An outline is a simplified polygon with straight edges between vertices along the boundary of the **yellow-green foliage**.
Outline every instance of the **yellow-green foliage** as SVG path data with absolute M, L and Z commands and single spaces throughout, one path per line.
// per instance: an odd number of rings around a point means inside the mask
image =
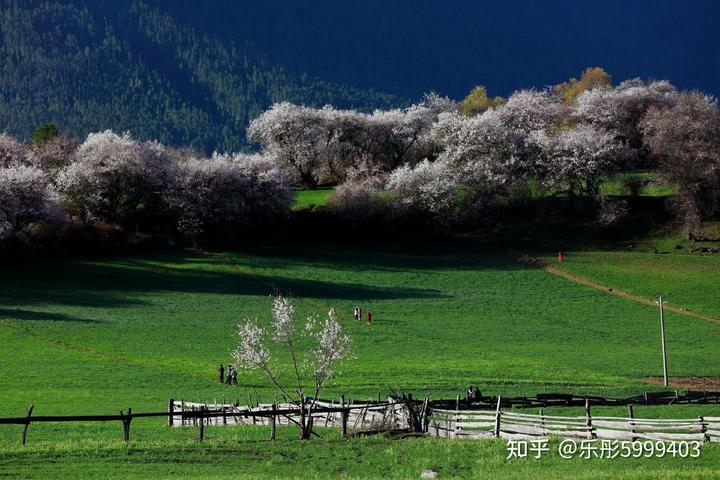
M 498 96 L 492 98 L 488 97 L 486 87 L 478 85 L 467 95 L 459 105 L 459 110 L 462 115 L 469 116 L 479 115 L 488 109 L 498 106 L 505 102 L 505 98 Z
M 585 91 L 597 88 L 612 87 L 612 77 L 600 67 L 592 67 L 584 70 L 581 75 L 580 79 L 571 78 L 568 82 L 563 82 L 555 87 L 556 91 L 564 100 L 566 104 L 570 105 L 574 104 L 578 96 Z

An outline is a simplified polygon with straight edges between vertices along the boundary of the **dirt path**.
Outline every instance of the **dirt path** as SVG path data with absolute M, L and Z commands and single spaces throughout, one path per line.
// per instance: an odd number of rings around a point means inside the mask
M 690 391 L 709 392 L 715 392 L 720 391 L 720 377 L 669 377 L 669 387 L 679 387 Z M 663 377 L 645 377 L 639 379 L 639 380 L 653 384 L 663 386 Z
M 538 259 L 537 262 L 542 268 L 546 272 L 561 278 L 618 296 L 649 306 L 656 307 L 657 305 L 653 299 L 649 299 L 617 288 L 602 284 L 586 277 L 567 272 L 551 264 L 542 263 Z M 683 307 L 677 306 L 665 301 L 665 309 L 675 313 L 692 317 L 714 323 L 720 324 L 720 319 L 715 317 L 705 315 L 695 312 Z

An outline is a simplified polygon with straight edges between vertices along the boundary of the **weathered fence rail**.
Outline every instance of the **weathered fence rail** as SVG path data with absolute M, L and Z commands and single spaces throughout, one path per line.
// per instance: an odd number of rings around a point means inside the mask
M 542 408 L 576 406 L 581 407 L 588 401 L 594 406 L 658 405 L 693 404 L 720 404 L 720 392 L 700 392 L 688 391 L 684 393 L 677 391 L 665 391 L 661 392 L 645 392 L 639 395 L 624 397 L 609 397 L 590 395 L 581 395 L 561 393 L 544 393 L 533 396 L 501 397 L 501 408 Z M 455 409 L 459 405 L 460 409 L 495 408 L 499 396 L 483 396 L 478 393 L 470 398 L 462 396 L 454 399 L 434 400 L 430 402 L 430 406 L 436 408 Z
M 171 400 L 169 404 L 168 425 L 175 427 L 198 426 L 200 421 L 208 425 L 297 425 L 300 420 L 301 410 L 293 403 L 261 404 L 242 406 L 235 404 L 209 404 Z M 340 427 L 345 434 L 349 430 L 400 430 L 408 428 L 406 409 L 406 403 L 393 401 L 375 403 L 371 402 L 351 403 L 328 401 L 316 401 L 310 410 L 314 425 L 324 427 Z M 217 413 L 211 416 L 196 416 L 195 412 L 212 411 Z
M 567 438 L 590 439 L 678 441 L 720 442 L 720 417 L 700 417 L 688 419 L 657 419 L 635 418 L 629 406 L 628 417 L 591 416 L 589 402 L 586 402 L 586 413 L 581 416 L 569 416 L 545 415 L 542 411 L 538 414 L 519 413 L 515 411 L 494 410 L 448 410 L 432 408 L 428 417 L 427 433 L 432 436 L 447 438 L 466 438 L 475 439 L 490 438 L 521 439 L 544 438 L 555 436 Z

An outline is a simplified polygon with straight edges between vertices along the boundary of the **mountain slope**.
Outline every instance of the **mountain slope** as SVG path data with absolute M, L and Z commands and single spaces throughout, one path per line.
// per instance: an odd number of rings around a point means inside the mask
M 132 131 L 139 138 L 155 138 L 173 145 L 189 145 L 202 150 L 237 150 L 244 147 L 244 130 L 250 120 L 274 101 L 286 100 L 318 106 L 328 103 L 368 109 L 406 103 L 397 97 L 330 83 L 300 74 L 294 74 L 268 62 L 249 45 L 242 45 L 197 32 L 190 26 L 178 24 L 171 16 L 140 2 L 117 2 L 95 6 L 78 1 L 61 1 L 50 4 L 32 1 L 3 1 L 0 16 L 0 129 L 26 139 L 38 123 L 51 121 L 77 136 L 107 128 Z

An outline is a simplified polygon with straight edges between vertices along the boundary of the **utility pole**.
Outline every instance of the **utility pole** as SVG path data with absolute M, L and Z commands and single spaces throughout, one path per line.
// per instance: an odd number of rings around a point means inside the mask
M 660 308 L 660 326 L 661 334 L 662 350 L 663 372 L 663 380 L 664 386 L 668 386 L 667 360 L 666 347 L 665 327 L 664 320 L 664 310 L 663 306 L 664 304 L 662 296 L 660 296 L 658 301 L 656 301 Z

